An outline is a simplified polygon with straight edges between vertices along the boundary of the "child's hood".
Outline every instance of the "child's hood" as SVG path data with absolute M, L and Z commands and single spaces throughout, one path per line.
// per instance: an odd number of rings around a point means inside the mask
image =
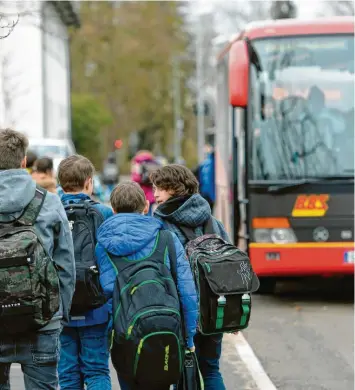
M 199 194 L 195 194 L 186 199 L 182 198 L 172 198 L 160 205 L 158 207 L 155 211 L 155 215 L 175 225 L 182 225 L 193 228 L 203 225 L 211 216 L 211 209 L 207 201 Z
M 108 252 L 118 256 L 127 256 L 140 251 L 155 239 L 158 232 L 163 226 L 162 222 L 152 217 L 133 213 L 123 213 L 121 214 L 117 214 L 105 221 L 98 230 L 97 235 L 98 243 L 102 245 Z

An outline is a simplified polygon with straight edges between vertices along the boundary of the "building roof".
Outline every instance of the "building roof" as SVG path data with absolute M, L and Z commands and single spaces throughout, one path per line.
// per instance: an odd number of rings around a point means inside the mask
M 66 26 L 69 26 L 80 27 L 79 12 L 79 8 L 80 2 L 78 1 L 49 1 L 55 8 L 59 14 L 63 22 Z

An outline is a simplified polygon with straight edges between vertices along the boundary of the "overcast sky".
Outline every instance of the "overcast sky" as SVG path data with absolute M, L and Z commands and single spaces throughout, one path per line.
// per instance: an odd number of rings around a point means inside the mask
M 298 18 L 302 19 L 313 18 L 321 11 L 324 6 L 324 2 L 321 0 L 294 0 L 298 8 Z M 190 4 L 191 16 L 195 15 L 199 13 L 212 12 L 215 10 L 217 10 L 220 4 L 226 4 L 226 2 L 232 2 L 233 0 L 197 0 L 191 0 Z M 225 31 L 226 25 L 221 23 L 217 28 L 221 34 L 232 34 L 236 31 Z M 252 0 L 234 0 L 235 1 L 244 4 L 248 1 L 254 1 Z

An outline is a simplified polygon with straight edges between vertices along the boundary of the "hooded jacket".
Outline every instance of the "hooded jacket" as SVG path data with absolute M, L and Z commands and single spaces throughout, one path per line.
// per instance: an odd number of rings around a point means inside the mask
M 199 194 L 195 194 L 187 197 L 178 197 L 172 198 L 162 204 L 155 210 L 154 215 L 155 217 L 163 222 L 165 228 L 176 234 L 183 246 L 187 245 L 187 240 L 179 228 L 181 225 L 192 229 L 197 236 L 203 235 L 203 225 L 212 217 L 214 232 L 220 236 L 228 242 L 231 242 L 222 224 L 211 215 L 211 209 L 207 201 Z
M 87 311 L 84 315 L 73 317 L 72 315 L 70 318 L 69 327 L 75 327 L 92 326 L 102 324 L 108 322 L 110 318 L 109 306 L 110 305 L 106 304 L 102 306 L 93 310 Z M 83 193 L 75 194 L 67 194 L 61 191 L 61 200 L 63 205 L 65 206 L 71 203 L 79 203 L 84 201 L 92 199 L 87 195 Z M 111 208 L 100 203 L 96 203 L 93 207 L 100 212 L 104 219 L 107 219 L 113 215 L 113 212 Z
M 69 319 L 69 312 L 74 291 L 75 285 L 75 272 L 74 251 L 71 234 L 68 221 L 63 207 L 58 196 L 47 191 L 46 197 L 43 204 L 34 226 L 43 242 L 45 248 L 51 256 L 57 267 L 60 287 L 61 302 L 59 311 L 53 317 L 50 323 L 41 329 L 41 331 L 60 328 L 61 319 L 66 323 Z M 26 170 L 18 169 L 0 171 L 0 220 L 6 222 L 18 218 L 33 198 L 35 194 L 36 184 Z
M 112 298 L 116 274 L 115 270 L 108 256 L 108 253 L 118 256 L 126 257 L 131 260 L 136 260 L 148 256 L 152 252 L 158 232 L 163 229 L 163 224 L 155 218 L 134 213 L 122 213 L 114 216 L 105 221 L 98 230 L 98 243 L 96 248 L 96 252 L 100 274 L 100 278 L 101 284 L 108 298 Z M 185 325 L 187 332 L 187 347 L 193 347 L 193 338 L 196 332 L 198 311 L 197 302 L 197 295 L 190 267 L 185 255 L 184 249 L 175 235 L 173 235 L 175 245 L 177 260 L 177 286 L 184 315 Z M 170 270 L 170 259 L 167 264 Z

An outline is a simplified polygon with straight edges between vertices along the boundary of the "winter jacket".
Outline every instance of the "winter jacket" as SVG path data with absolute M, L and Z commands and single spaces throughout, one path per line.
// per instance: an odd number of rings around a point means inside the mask
M 106 221 L 98 230 L 98 243 L 96 248 L 101 284 L 108 298 L 112 297 L 116 275 L 114 268 L 108 256 L 108 253 L 134 260 L 148 256 L 152 252 L 158 232 L 163 229 L 163 224 L 155 218 L 138 214 L 130 213 L 118 214 Z M 187 347 L 193 346 L 193 338 L 196 332 L 198 311 L 196 290 L 189 264 L 185 256 L 184 249 L 175 235 L 173 235 L 175 245 L 177 260 L 177 286 L 183 310 L 185 325 L 187 332 Z M 170 270 L 170 259 L 167 264 Z
M 55 314 L 50 323 L 40 330 L 43 331 L 60 328 L 62 319 L 65 324 L 69 319 L 69 312 L 74 291 L 75 285 L 75 264 L 73 243 L 68 221 L 66 214 L 58 196 L 49 192 L 47 192 L 43 205 L 34 226 L 43 242 L 45 248 L 51 256 L 58 269 L 58 273 L 60 289 L 61 302 L 59 311 Z M 33 198 L 35 194 L 36 184 L 25 169 L 13 169 L 0 171 L 0 221 L 9 221 L 19 217 L 25 208 Z
M 186 238 L 178 227 L 181 225 L 193 229 L 196 235 L 199 236 L 203 234 L 203 226 L 211 216 L 211 209 L 207 201 L 199 194 L 195 194 L 188 197 L 182 197 L 172 198 L 162 204 L 155 210 L 154 215 L 155 217 L 163 222 L 165 228 L 175 233 L 179 239 L 181 243 L 185 246 L 187 242 Z M 223 226 L 219 221 L 212 216 L 214 232 L 229 242 L 231 242 Z
M 147 152 L 145 153 L 141 153 L 135 156 L 132 161 L 132 167 L 131 180 L 136 182 L 140 185 L 144 192 L 147 199 L 151 204 L 155 203 L 155 200 L 152 185 L 147 185 L 141 184 L 141 176 L 139 172 L 139 167 L 143 162 L 150 161 L 154 161 L 154 157 L 151 153 Z
M 110 305 L 106 304 L 96 309 L 91 310 L 84 314 L 79 317 L 70 317 L 69 327 L 75 327 L 90 326 L 102 324 L 108 322 L 110 318 L 109 306 Z M 64 206 L 72 202 L 77 203 L 82 202 L 80 201 L 90 200 L 90 197 L 84 193 L 76 194 L 75 195 L 62 193 L 61 200 Z M 113 215 L 112 209 L 99 203 L 94 205 L 95 209 L 99 211 L 103 215 L 104 219 L 107 219 Z

